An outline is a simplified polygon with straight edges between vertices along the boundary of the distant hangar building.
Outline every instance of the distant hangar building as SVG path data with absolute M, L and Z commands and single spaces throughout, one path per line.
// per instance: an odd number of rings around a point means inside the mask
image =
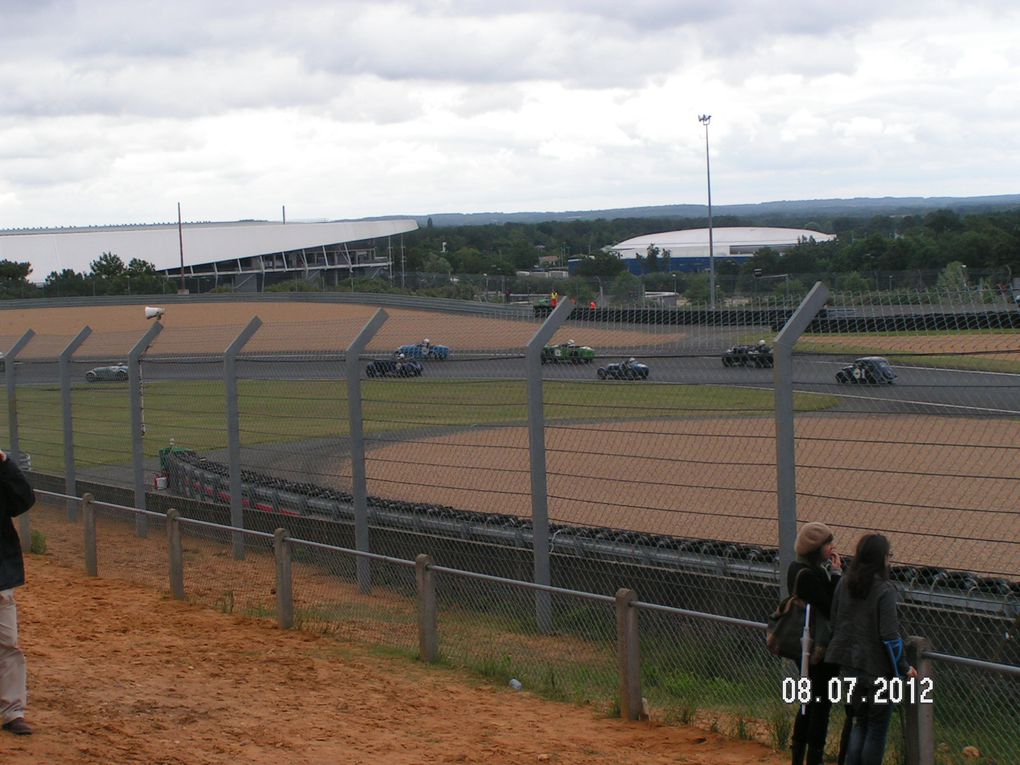
M 126 264 L 136 258 L 153 264 L 158 272 L 178 281 L 182 268 L 189 289 L 203 291 L 227 284 L 240 291 L 260 291 L 276 282 L 299 278 L 332 286 L 349 277 L 376 276 L 401 268 L 401 235 L 419 228 L 413 219 L 383 220 L 301 223 L 254 221 L 208 223 L 164 224 L 108 226 L 73 228 L 0 230 L 0 259 L 32 264 L 31 280 L 42 283 L 50 273 L 69 269 L 78 273 L 89 273 L 91 263 L 107 251 L 116 255 Z
M 644 235 L 625 240 L 607 249 L 620 257 L 633 274 L 644 273 L 639 257 L 646 257 L 650 248 L 654 246 L 660 250 L 659 261 L 660 270 L 679 271 L 701 271 L 709 269 L 709 228 L 672 231 Z M 760 249 L 765 247 L 783 253 L 804 241 L 829 241 L 835 239 L 834 235 L 811 230 L 767 227 L 720 227 L 712 229 L 712 248 L 716 262 L 727 260 L 741 262 L 750 258 Z M 663 256 L 665 251 L 669 251 L 669 265 L 667 270 Z

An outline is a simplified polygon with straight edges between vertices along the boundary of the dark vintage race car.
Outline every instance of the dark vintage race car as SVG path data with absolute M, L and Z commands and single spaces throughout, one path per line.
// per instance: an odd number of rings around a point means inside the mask
M 366 368 L 366 375 L 371 378 L 378 377 L 414 377 L 422 375 L 423 367 L 420 362 L 406 359 L 382 359 L 370 361 Z
M 873 356 L 858 358 L 848 365 L 841 368 L 836 374 L 836 382 L 843 384 L 892 384 L 897 376 L 887 359 L 883 357 Z
M 395 353 L 403 353 L 407 358 L 412 359 L 444 360 L 448 358 L 450 354 L 450 350 L 449 346 L 433 344 L 427 340 L 419 343 L 400 346 Z
M 541 363 L 591 363 L 595 357 L 595 351 L 590 347 L 577 345 L 572 339 L 557 345 L 547 345 L 542 348 Z
M 610 364 L 605 367 L 600 367 L 597 371 L 598 378 L 603 380 L 608 379 L 631 380 L 644 380 L 648 379 L 650 370 L 646 364 L 631 359 L 626 361 Z
M 737 366 L 763 368 L 770 368 L 774 367 L 773 349 L 762 341 L 756 345 L 736 345 L 726 350 L 722 356 L 722 364 L 727 367 Z
M 127 365 L 117 365 L 93 368 L 86 372 L 85 378 L 88 382 L 107 381 L 126 381 L 129 375 Z

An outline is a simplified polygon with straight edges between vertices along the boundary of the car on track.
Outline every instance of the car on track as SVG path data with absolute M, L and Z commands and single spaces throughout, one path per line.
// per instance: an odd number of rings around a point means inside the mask
M 366 375 L 371 378 L 378 377 L 414 377 L 421 376 L 424 367 L 420 362 L 408 359 L 393 358 L 395 359 L 379 359 L 370 361 L 366 368 Z
M 897 376 L 887 359 L 883 357 L 872 356 L 857 358 L 850 364 L 841 368 L 835 375 L 836 381 L 841 384 L 892 384 Z
M 572 339 L 567 342 L 555 345 L 547 345 L 542 348 L 541 363 L 591 363 L 595 357 L 595 351 L 591 347 L 577 345 Z
M 88 370 L 85 374 L 85 378 L 87 382 L 110 381 L 126 381 L 129 375 L 128 366 L 123 364 L 99 367 Z
M 649 366 L 632 358 L 625 361 L 609 364 L 604 367 L 600 367 L 597 371 L 598 378 L 602 380 L 608 379 L 629 380 L 647 380 L 650 372 Z
M 448 358 L 450 354 L 450 347 L 439 344 L 433 344 L 427 339 L 419 343 L 400 346 L 396 351 L 397 354 L 402 353 L 409 359 L 444 360 Z
M 726 350 L 722 355 L 722 364 L 727 367 L 739 366 L 743 367 L 772 368 L 774 364 L 773 349 L 761 340 L 757 345 L 736 345 Z

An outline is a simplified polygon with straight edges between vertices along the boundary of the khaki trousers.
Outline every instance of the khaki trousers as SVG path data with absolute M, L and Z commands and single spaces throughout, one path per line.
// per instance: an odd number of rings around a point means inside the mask
M 27 699 L 27 674 L 25 658 L 18 645 L 18 631 L 17 614 L 13 589 L 0 591 L 0 714 L 3 724 L 24 716 Z

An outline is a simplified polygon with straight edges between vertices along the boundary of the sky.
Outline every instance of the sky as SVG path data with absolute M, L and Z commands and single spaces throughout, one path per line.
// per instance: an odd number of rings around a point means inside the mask
M 856 0 L 852 3 L 794 0 L 447 0 L 395 2 L 349 0 L 0 0 L 0 229 L 176 221 L 178 202 L 185 221 L 264 219 L 318 220 L 460 212 L 560 211 L 706 203 L 706 132 L 698 118 L 707 113 L 712 200 L 717 205 L 783 200 L 896 196 L 972 196 L 1020 193 L 1020 4 L 1010 0 Z

